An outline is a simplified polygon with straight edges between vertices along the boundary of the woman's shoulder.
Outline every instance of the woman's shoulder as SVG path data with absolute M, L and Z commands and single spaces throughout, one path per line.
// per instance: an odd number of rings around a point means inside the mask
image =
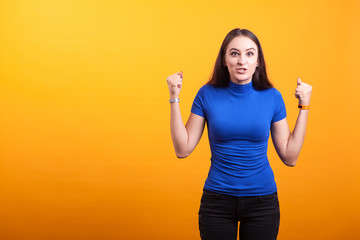
M 277 89 L 276 88 L 272 88 L 274 93 L 275 97 L 282 97 L 282 96 L 281 92 Z
M 281 92 L 277 89 L 273 87 L 274 88 L 271 88 L 267 89 L 269 93 L 269 98 L 270 96 L 273 100 L 274 99 L 275 102 L 282 102 L 283 100 L 283 98 Z
M 269 101 L 276 101 L 274 102 L 282 101 L 283 98 L 281 92 L 277 89 L 273 87 L 271 88 L 270 88 L 262 90 L 257 90 L 257 93 L 259 97 L 267 99 Z

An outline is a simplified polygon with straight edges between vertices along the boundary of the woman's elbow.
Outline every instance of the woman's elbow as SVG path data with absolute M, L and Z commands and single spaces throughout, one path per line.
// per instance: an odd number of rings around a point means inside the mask
M 285 163 L 286 166 L 291 167 L 295 167 L 296 166 L 296 162 L 292 162 L 290 163 Z
M 297 162 L 297 158 L 293 159 L 282 159 L 283 163 L 287 166 L 290 167 L 295 167 Z
M 182 148 L 175 148 L 175 151 L 177 158 L 181 159 L 184 158 L 188 157 L 191 153 L 192 153 L 193 149 L 188 147 L 184 147 Z
M 181 152 L 176 152 L 176 155 L 178 159 L 182 159 L 185 158 L 189 156 L 189 153 Z

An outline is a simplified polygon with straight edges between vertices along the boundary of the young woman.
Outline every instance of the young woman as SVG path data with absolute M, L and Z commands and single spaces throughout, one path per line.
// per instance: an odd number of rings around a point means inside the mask
M 240 222 L 239 236 L 241 240 L 272 240 L 277 238 L 280 217 L 276 183 L 267 156 L 267 147 L 270 130 L 275 149 L 281 160 L 288 166 L 295 166 L 304 140 L 310 102 L 312 87 L 298 79 L 295 91 L 295 96 L 299 101 L 299 113 L 294 130 L 290 132 L 286 117 L 286 109 L 280 92 L 273 87 L 267 76 L 264 57 L 260 43 L 257 37 L 250 30 L 236 28 L 229 32 L 225 38 L 220 49 L 210 81 L 199 90 L 194 100 L 189 118 L 185 126 L 182 121 L 179 105 L 179 94 L 181 89 L 183 77 L 182 72 L 171 75 L 167 79 L 170 96 L 171 114 L 171 133 L 174 146 L 177 157 L 182 158 L 186 157 L 194 150 L 202 135 L 206 121 L 207 122 L 209 139 L 212 156 L 210 169 L 204 188 L 199 211 L 199 226 L 201 239 L 206 240 L 213 239 L 224 240 L 237 239 L 238 223 Z

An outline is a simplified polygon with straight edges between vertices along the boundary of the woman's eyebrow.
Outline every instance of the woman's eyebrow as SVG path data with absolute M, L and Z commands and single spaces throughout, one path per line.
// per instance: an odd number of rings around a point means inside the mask
M 244 51 L 254 50 L 255 52 L 255 48 L 249 48 Z M 230 51 L 232 50 L 241 51 L 239 49 L 235 48 L 231 48 Z

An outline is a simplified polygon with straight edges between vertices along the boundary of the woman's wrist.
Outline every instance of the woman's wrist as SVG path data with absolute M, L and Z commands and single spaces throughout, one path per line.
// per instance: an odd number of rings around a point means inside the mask
M 172 99 L 179 98 L 179 95 L 170 95 L 170 99 Z
M 310 106 L 311 105 L 306 105 L 298 104 L 298 108 L 301 110 L 309 110 Z
M 299 100 L 298 105 L 310 105 L 310 101 L 300 101 Z
M 169 102 L 172 103 L 176 102 L 180 102 L 180 99 L 178 98 L 170 98 Z
M 309 110 L 310 105 L 310 101 L 299 101 L 298 106 L 299 109 L 302 110 Z

